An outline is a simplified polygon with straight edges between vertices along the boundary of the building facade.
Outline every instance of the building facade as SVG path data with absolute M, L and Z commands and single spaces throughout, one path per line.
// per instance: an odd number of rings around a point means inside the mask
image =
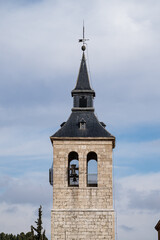
M 54 156 L 53 167 L 51 171 L 50 181 L 53 186 L 53 208 L 51 211 L 51 240 L 85 240 L 89 239 L 96 240 L 100 239 L 115 240 L 114 225 L 113 194 L 112 189 L 112 151 L 115 145 L 115 137 L 110 134 L 105 128 L 105 124 L 99 121 L 95 115 L 94 112 L 93 100 L 95 96 L 95 92 L 91 87 L 88 74 L 85 56 L 85 46 L 83 45 L 82 49 L 83 51 L 81 63 L 76 85 L 71 94 L 73 98 L 73 106 L 71 114 L 67 122 L 62 123 L 60 129 L 50 137 L 53 147 Z

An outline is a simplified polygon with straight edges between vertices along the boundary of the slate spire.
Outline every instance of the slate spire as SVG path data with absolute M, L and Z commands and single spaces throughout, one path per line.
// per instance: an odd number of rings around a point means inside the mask
M 83 34 L 83 38 L 78 41 L 83 43 L 82 50 L 83 51 L 82 56 L 79 72 L 75 88 L 72 90 L 71 94 L 73 98 L 73 105 L 72 112 L 68 120 L 62 124 L 61 123 L 61 128 L 53 135 L 51 136 L 51 140 L 52 142 L 54 138 L 65 138 L 63 137 L 75 138 L 79 137 L 86 138 L 90 137 L 93 138 L 105 138 L 109 139 L 113 141 L 113 146 L 114 148 L 115 141 L 115 137 L 110 134 L 105 128 L 106 125 L 98 120 L 94 113 L 94 109 L 93 102 L 95 96 L 95 92 L 91 87 L 88 74 L 86 61 L 84 52 L 86 48 L 85 43 L 88 39 L 84 39 L 84 31 Z
M 84 51 L 82 55 L 81 63 L 78 76 L 75 88 L 72 91 L 72 95 L 73 97 L 74 93 L 86 93 L 84 92 L 92 93 L 94 97 L 95 95 L 94 89 L 93 91 L 92 88 L 91 88 L 88 74 L 86 62 Z
M 90 84 L 88 74 L 86 63 L 84 51 L 83 53 L 81 63 L 79 73 L 77 80 L 76 86 L 74 90 L 92 90 Z
M 85 51 L 85 49 L 84 47 L 83 53 L 78 76 L 75 88 L 72 90 L 71 94 L 74 100 L 73 101 L 73 106 L 72 111 L 77 111 L 81 110 L 90 111 L 94 111 L 93 104 L 93 100 L 95 96 L 95 92 L 94 91 L 91 87 L 88 74 L 86 62 L 84 51 Z

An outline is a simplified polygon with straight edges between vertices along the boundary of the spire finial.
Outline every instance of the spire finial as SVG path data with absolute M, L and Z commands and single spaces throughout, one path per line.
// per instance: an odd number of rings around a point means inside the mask
M 81 46 L 82 51 L 85 51 L 86 47 L 85 44 L 87 43 L 84 43 L 90 39 L 85 39 L 85 33 L 84 20 L 83 21 L 83 38 L 78 40 L 80 41 L 78 42 L 82 42 L 83 44 L 82 48 Z

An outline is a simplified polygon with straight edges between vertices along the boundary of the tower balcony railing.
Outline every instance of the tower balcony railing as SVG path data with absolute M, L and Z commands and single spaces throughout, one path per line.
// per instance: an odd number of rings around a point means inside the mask
M 97 187 L 97 174 L 93 173 L 94 174 L 88 174 L 87 177 L 87 186 L 90 187 Z

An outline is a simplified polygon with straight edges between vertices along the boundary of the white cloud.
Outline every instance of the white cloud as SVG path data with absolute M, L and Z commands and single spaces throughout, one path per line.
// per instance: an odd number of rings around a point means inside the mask
M 0 205 L 1 218 L 0 221 L 0 232 L 11 233 L 16 234 L 22 232 L 26 232 L 30 231 L 30 227 L 35 220 L 36 220 L 37 216 L 35 215 L 36 207 L 29 204 L 28 205 L 8 204 L 4 202 Z
M 137 159 L 137 158 L 145 160 L 146 158 L 148 161 L 148 157 L 151 157 L 151 161 L 153 160 L 152 158 L 160 155 L 160 148 L 159 150 L 160 143 L 160 139 L 152 141 L 128 142 L 117 143 L 117 147 L 116 154 L 117 158 L 119 157 L 124 158 L 122 157 L 128 156 L 128 159 L 133 160 Z
M 159 219 L 159 214 L 160 188 L 159 190 L 160 173 L 151 173 L 153 174 L 139 175 L 135 175 L 123 178 L 119 178 L 116 184 L 116 192 L 115 196 L 116 200 L 116 207 L 118 223 L 118 239 L 135 239 L 144 238 L 148 240 L 152 238 L 156 238 L 157 233 L 154 228 Z M 52 207 L 51 203 L 52 199 L 52 190 L 45 178 L 44 174 L 31 173 L 25 176 L 17 178 L 7 178 L 1 177 L 0 182 L 1 189 L 3 190 L 3 187 L 7 186 L 6 190 L 1 192 L 0 203 L 0 212 L 1 216 L 0 225 L 0 232 L 4 231 L 5 232 L 20 233 L 21 231 L 28 232 L 31 226 L 37 218 L 37 209 L 41 203 L 43 207 L 43 221 L 48 237 L 50 234 L 50 211 Z M 16 221 L 14 220 L 16 215 Z M 25 221 L 23 220 L 25 215 Z
M 77 39 L 81 36 L 82 19 L 86 17 L 86 36 L 90 38 L 89 47 L 90 64 L 92 76 L 94 76 L 92 81 L 98 96 L 96 99 L 96 109 L 99 114 L 102 113 L 107 120 L 113 124 L 128 125 L 140 123 L 159 122 L 159 112 L 157 111 L 159 99 L 159 78 L 160 74 L 159 67 L 159 56 L 160 54 L 159 43 L 160 30 L 156 27 L 160 20 L 158 12 L 159 2 L 154 2 L 122 1 L 109 2 L 103 1 L 94 1 L 90 4 L 83 1 L 79 2 L 72 1 L 68 1 L 67 4 L 63 1 L 38 1 L 34 4 L 10 5 L 13 7 L 1 9 L 1 40 L 0 38 L 1 54 L 0 61 L 3 68 L 1 72 L 3 83 L 3 91 L 1 95 L 9 105 L 25 103 L 24 107 L 27 108 L 27 99 L 30 107 L 31 102 L 35 103 L 39 103 L 46 108 L 46 112 L 51 111 L 48 105 L 54 101 L 55 106 L 60 101 L 65 101 L 65 99 L 70 99 L 70 91 L 73 89 L 78 73 L 80 54 L 79 47 Z M 57 91 L 65 97 L 57 98 Z M 102 112 L 105 104 L 107 114 Z M 17 109 L 21 113 L 22 109 Z M 53 114 L 56 115 L 55 109 Z M 105 101 L 104 105 L 101 101 Z
M 118 179 L 116 186 L 115 195 L 116 203 L 116 207 L 118 215 L 117 220 L 118 218 L 118 239 L 148 239 L 146 240 L 157 238 L 157 233 L 154 228 L 160 217 L 159 215 L 160 209 L 159 203 L 160 201 L 160 190 L 159 186 L 160 176 L 160 172 L 156 173 L 141 175 L 135 175 L 123 178 Z
M 39 205 L 35 206 L 31 204 L 10 204 L 3 202 L 0 205 L 0 212 L 1 216 L 0 221 L 0 232 L 16 234 L 18 234 L 22 232 L 29 232 L 30 230 L 31 225 L 35 226 L 36 227 L 35 221 L 37 220 L 38 215 L 38 211 Z M 46 235 L 50 238 L 50 218 L 49 207 L 44 207 L 42 207 L 42 212 L 43 210 L 42 217 L 43 227 L 46 231 Z M 47 212 L 47 215 L 44 213 Z
M 22 232 L 26 232 L 30 231 L 30 226 L 35 224 L 35 220 L 37 220 L 38 214 L 38 209 L 41 204 L 42 206 L 43 214 L 42 218 L 43 226 L 46 230 L 47 236 L 50 236 L 50 213 L 52 206 L 52 188 L 49 184 L 48 179 L 48 175 L 41 173 L 32 172 L 16 177 L 12 177 L 1 175 L 0 180 L 0 185 L 1 189 L 0 194 L 0 213 L 1 217 L 0 222 L 0 232 L 11 233 L 16 234 Z
M 28 173 L 18 177 L 12 177 L 2 176 L 0 180 L 0 182 L 2 185 L 4 189 L 2 192 L 0 192 L 0 201 L 3 202 L 14 204 L 31 204 L 40 205 L 40 204 L 44 205 L 48 205 L 50 204 L 52 199 L 51 194 L 51 186 L 49 185 L 48 176 L 48 172 L 44 174 L 45 173 L 28 172 Z M 3 178 L 7 179 L 6 183 L 4 188 L 4 182 Z
M 86 32 L 86 37 L 90 39 L 88 44 L 89 54 L 88 60 L 90 64 L 93 86 L 97 94 L 96 102 L 96 112 L 101 116 L 99 120 L 107 121 L 108 128 L 116 128 L 118 132 L 127 134 L 128 128 L 135 128 L 139 125 L 159 125 L 160 114 L 159 110 L 160 94 L 160 88 L 159 79 L 160 75 L 159 64 L 159 58 L 160 54 L 159 41 L 160 34 L 159 25 L 160 18 L 159 14 L 160 2 L 148 0 L 142 1 L 133 0 L 107 1 L 103 0 L 85 1 L 58 1 L 46 0 L 44 1 L 20 1 L 0 1 L 0 53 L 0 70 L 1 74 L 0 89 L 0 98 L 1 132 L 0 147 L 1 157 L 8 156 L 34 156 L 34 158 L 47 157 L 52 155 L 52 149 L 48 137 L 58 129 L 60 123 L 66 120 L 69 115 L 72 104 L 70 93 L 74 86 L 77 78 L 81 55 L 78 40 L 82 35 L 82 21 L 85 20 Z M 119 180 L 117 197 L 119 202 L 117 206 L 118 211 L 119 239 L 152 239 L 157 237 L 154 227 L 159 218 L 159 213 L 154 212 L 158 209 L 159 193 L 159 188 L 157 184 L 160 180 L 158 174 L 151 174 L 147 175 L 127 177 Z M 15 232 L 28 231 L 35 218 L 35 212 L 39 206 L 39 198 L 46 204 L 47 214 L 45 221 L 50 227 L 49 204 L 46 197 L 49 191 L 44 182 L 44 176 L 41 185 L 33 174 L 18 178 L 6 177 L 0 183 L 4 192 L 1 192 L 1 210 L 0 231 L 9 232 Z M 159 156 L 159 140 L 144 142 L 140 138 L 137 142 L 118 142 L 115 157 L 124 158 L 125 166 L 125 173 L 129 168 L 126 159 L 132 152 L 132 159 L 137 165 L 137 158 L 142 158 L 145 170 L 145 157 L 155 155 Z M 43 190 L 46 196 L 40 196 Z M 10 168 L 8 160 L 6 168 Z M 156 172 L 157 166 L 153 166 Z

